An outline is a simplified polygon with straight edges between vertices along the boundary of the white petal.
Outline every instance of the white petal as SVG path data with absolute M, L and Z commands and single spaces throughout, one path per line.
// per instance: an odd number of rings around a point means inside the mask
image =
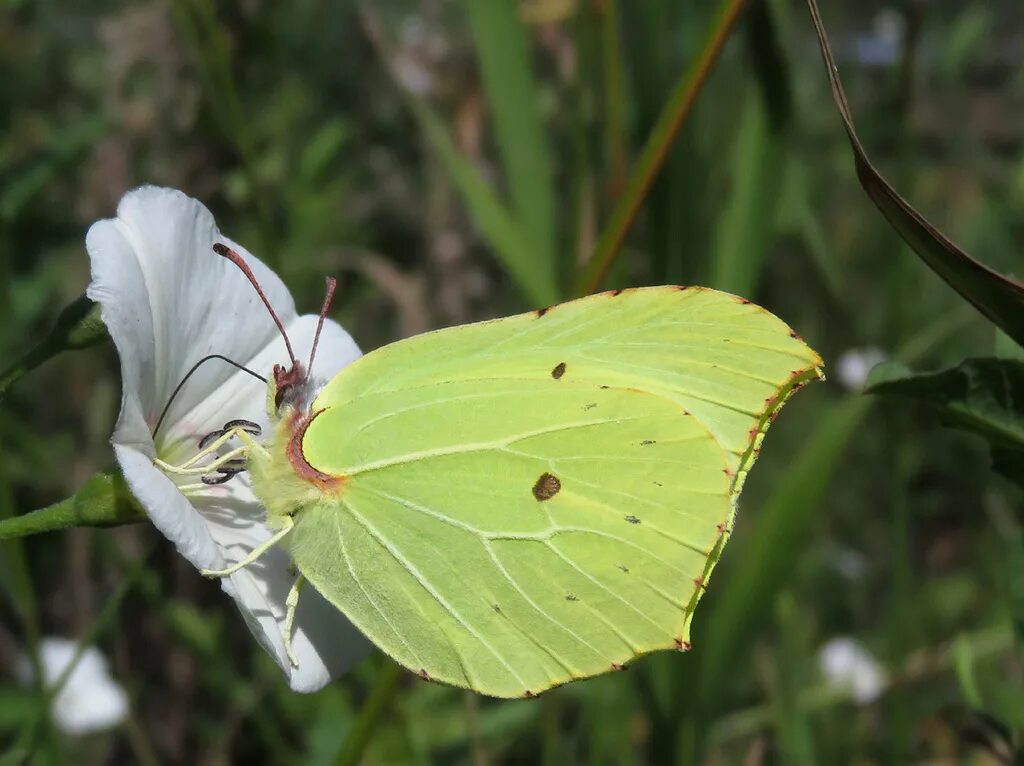
M 290 558 L 285 551 L 276 548 L 223 582 L 224 590 L 232 596 L 257 639 L 285 671 L 295 691 L 314 691 L 344 672 L 372 647 L 341 613 L 323 599 L 312 587 L 306 585 L 301 594 L 293 634 L 293 648 L 299 668 L 291 668 L 284 651 L 283 626 L 286 596 L 296 577 L 289 569 Z M 251 549 L 271 535 L 264 523 L 264 512 L 253 494 L 246 476 L 241 474 L 225 484 L 206 489 L 191 498 L 223 556 L 226 565 L 244 559 Z M 236 417 L 253 420 L 266 429 L 265 392 L 259 383 L 241 373 L 185 418 L 190 421 L 221 424 Z M 347 332 L 330 320 L 324 326 L 313 371 L 315 376 L 328 378 L 361 354 Z M 298 318 L 286 329 L 301 360 L 307 360 L 317 322 L 313 315 Z M 262 371 L 285 354 L 283 340 L 277 339 L 247 365 Z
M 225 567 L 224 559 L 210 531 L 209 525 L 166 475 L 154 465 L 150 456 L 132 447 L 115 444 L 114 451 L 124 477 L 129 488 L 159 531 L 175 545 L 178 552 L 197 568 L 214 569 Z
M 118 218 L 95 223 L 85 238 L 91 261 L 92 279 L 87 295 L 102 305 L 102 317 L 118 349 L 122 368 L 122 409 L 114 439 L 117 443 L 132 445 L 145 452 L 149 444 L 148 434 L 175 387 L 190 367 L 206 354 L 217 353 L 239 361 L 250 359 L 266 346 L 276 332 L 270 316 L 238 268 L 212 251 L 214 242 L 225 241 L 246 259 L 285 325 L 295 319 L 294 303 L 284 285 L 271 270 L 219 233 L 211 213 L 200 203 L 176 190 L 143 187 L 124 195 L 118 207 Z M 171 408 L 170 419 L 193 408 L 236 372 L 225 363 L 214 361 L 203 366 L 189 381 Z
M 118 460 L 130 488 L 160 530 L 198 568 L 221 568 L 244 558 L 253 547 L 269 536 L 262 509 L 242 476 L 187 500 L 152 462 L 156 452 L 150 433 L 175 388 L 196 361 L 210 353 L 222 354 L 266 376 L 275 363 L 288 364 L 284 343 L 263 304 L 237 268 L 212 252 L 212 244 L 222 240 L 245 257 L 289 333 L 300 361 L 306 361 L 318 318 L 296 317 L 291 296 L 277 277 L 242 248 L 220 235 L 207 208 L 177 191 L 144 187 L 122 198 L 117 219 L 95 223 L 86 238 L 94 276 L 87 294 L 102 305 L 102 316 L 117 346 L 122 366 L 122 408 L 113 440 Z M 286 553 L 278 549 L 223 582 L 224 590 L 233 596 L 255 636 L 285 670 L 294 689 L 312 692 L 368 651 L 370 645 L 346 619 L 311 588 L 304 589 L 292 637 L 300 668 L 292 669 L 285 658 L 282 628 L 285 598 L 294 579 Z M 254 421 L 267 430 L 266 385 L 221 361 L 210 361 L 191 377 L 175 400 L 159 433 L 160 457 L 173 463 L 195 449 L 197 439 L 236 417 Z M 327 379 L 361 354 L 355 344 L 338 324 L 326 322 L 312 374 Z
M 112 727 L 121 722 L 127 714 L 128 702 L 126 693 L 110 676 L 106 659 L 96 647 L 87 647 L 63 687 L 52 702 L 52 712 L 55 724 L 67 734 L 80 735 Z M 50 687 L 59 679 L 77 652 L 77 642 L 62 638 L 45 638 L 40 642 L 39 655 L 45 686 Z M 32 679 L 31 666 L 23 656 L 18 663 L 17 674 L 22 683 L 30 683 Z

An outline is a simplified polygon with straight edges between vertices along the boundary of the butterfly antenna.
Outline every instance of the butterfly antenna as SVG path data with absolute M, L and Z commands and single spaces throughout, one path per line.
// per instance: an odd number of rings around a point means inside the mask
M 248 265 L 237 252 L 221 243 L 214 243 L 213 248 L 214 252 L 224 257 L 236 265 L 243 273 L 253 286 L 264 304 L 285 341 L 286 348 L 294 370 L 298 368 L 298 362 L 295 356 L 288 336 L 280 320 Z
M 225 362 L 261 381 L 266 385 L 267 379 L 245 366 L 225 356 L 218 354 L 210 354 L 197 361 L 193 366 L 183 377 L 174 389 L 162 411 L 152 432 L 152 438 L 155 438 L 174 401 L 188 380 L 202 365 L 211 360 L 217 359 Z
M 323 325 L 333 299 L 337 283 L 336 279 L 328 276 L 326 279 L 326 290 L 323 304 L 321 309 L 308 364 L 307 370 L 311 371 Z

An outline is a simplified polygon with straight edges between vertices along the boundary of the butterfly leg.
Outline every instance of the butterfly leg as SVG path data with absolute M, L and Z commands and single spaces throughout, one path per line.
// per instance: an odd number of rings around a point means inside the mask
M 294 521 L 291 516 L 284 516 L 284 526 L 272 536 L 262 543 L 253 548 L 245 558 L 229 567 L 219 570 L 201 569 L 200 573 L 204 576 L 214 578 L 221 578 L 232 574 L 254 562 L 287 535 L 293 529 Z
M 293 668 L 298 668 L 298 662 L 293 651 L 292 638 L 294 622 L 300 591 L 302 586 L 305 582 L 304 576 L 299 574 L 296 579 L 286 598 L 286 613 L 283 628 L 284 645 L 287 658 Z

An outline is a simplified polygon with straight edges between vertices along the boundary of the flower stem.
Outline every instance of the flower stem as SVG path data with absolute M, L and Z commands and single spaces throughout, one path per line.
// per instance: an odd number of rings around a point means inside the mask
M 135 503 L 119 475 L 108 473 L 98 473 L 88 480 L 75 495 L 52 505 L 21 515 L 0 519 L 0 541 L 80 526 L 116 526 L 145 520 L 146 516 Z
M 386 660 L 384 666 L 378 670 L 369 696 L 353 724 L 335 760 L 335 766 L 354 766 L 360 762 L 380 718 L 388 708 L 397 692 L 401 679 L 405 674 L 401 666 L 390 660 Z

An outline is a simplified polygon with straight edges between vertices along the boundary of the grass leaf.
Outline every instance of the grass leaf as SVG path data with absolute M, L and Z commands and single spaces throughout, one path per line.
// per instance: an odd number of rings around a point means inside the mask
M 594 254 L 583 268 L 575 286 L 575 294 L 583 295 L 596 291 L 618 253 L 646 195 L 663 164 L 673 143 L 716 63 L 720 53 L 745 5 L 745 0 L 721 0 L 701 51 L 677 82 L 630 173 L 626 187 L 601 234 Z
M 512 211 L 540 253 L 535 267 L 546 266 L 553 278 L 557 271 L 555 264 L 555 203 L 552 186 L 553 181 L 552 160 L 540 112 L 538 93 L 531 71 L 527 28 L 520 19 L 515 0 L 466 0 L 465 5 L 479 61 L 484 88 L 493 118 L 495 136 L 501 156 Z
M 848 136 L 861 185 L 889 223 L 928 266 L 940 276 L 966 300 L 1020 344 L 1024 346 L 1024 284 L 1000 274 L 971 257 L 931 224 L 902 197 L 893 188 L 871 163 L 857 134 L 816 1 L 807 0 L 812 19 L 826 66 L 835 103 Z

